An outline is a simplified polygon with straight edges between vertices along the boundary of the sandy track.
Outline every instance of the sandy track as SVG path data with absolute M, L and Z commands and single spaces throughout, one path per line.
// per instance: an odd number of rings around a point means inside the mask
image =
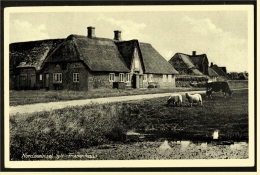
M 136 100 L 148 99 L 152 98 L 165 97 L 170 95 L 173 93 L 162 93 L 160 94 L 150 94 L 140 95 L 126 96 L 110 97 L 91 99 L 74 100 L 68 101 L 62 101 L 56 102 L 42 103 L 32 104 L 28 105 L 14 106 L 9 107 L 9 114 L 24 113 L 30 113 L 48 110 L 59 109 L 65 108 L 65 107 L 69 106 L 86 105 L 92 103 L 101 103 L 118 102 Z M 205 91 L 190 91 L 190 93 L 205 93 Z M 186 93 L 184 92 L 178 92 L 179 94 L 183 95 Z
M 42 103 L 32 104 L 28 105 L 14 106 L 9 107 L 9 111 L 10 115 L 18 113 L 30 113 L 48 110 L 61 109 L 69 106 L 86 105 L 92 103 L 101 103 L 118 102 L 127 101 L 138 100 L 156 98 L 161 97 L 165 97 L 170 95 L 173 93 L 161 93 L 159 94 L 150 94 L 140 95 L 126 96 L 110 97 L 91 99 L 74 100 L 68 101 L 62 101 L 56 102 Z M 196 93 L 205 94 L 205 90 L 201 91 L 189 91 L 189 93 Z M 187 92 L 175 92 L 183 95 Z M 235 90 L 239 90 L 237 89 L 232 89 Z M 8 110 L 8 109 L 4 109 L 7 110 Z

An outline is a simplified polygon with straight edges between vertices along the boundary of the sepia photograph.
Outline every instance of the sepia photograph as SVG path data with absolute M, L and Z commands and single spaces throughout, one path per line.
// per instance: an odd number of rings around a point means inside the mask
M 254 5 L 164 5 L 136 6 L 84 6 L 10 7 L 4 9 L 4 38 L 5 106 L 4 119 L 5 143 L 5 167 L 10 168 L 98 168 L 169 167 L 255 167 L 256 122 L 255 109 L 255 62 L 256 57 L 254 49 Z

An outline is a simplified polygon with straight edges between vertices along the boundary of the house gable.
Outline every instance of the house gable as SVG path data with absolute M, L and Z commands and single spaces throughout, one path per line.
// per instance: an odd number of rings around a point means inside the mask
M 46 62 L 58 62 L 75 61 L 79 61 L 79 56 L 76 46 L 75 48 L 75 44 L 72 37 L 72 39 L 68 39 L 68 38 L 62 42 L 54 51 L 45 61 Z
M 137 47 L 135 47 L 134 50 L 131 63 L 131 73 L 139 72 L 137 73 L 142 74 L 143 74 L 144 70 L 143 72 L 143 67 L 141 59 L 140 60 L 140 55 Z
M 169 62 L 180 74 L 185 75 L 203 75 L 197 68 L 194 64 L 193 62 L 188 55 L 180 53 L 176 53 L 169 61 Z M 199 65 L 198 66 L 199 68 Z
M 140 51 L 141 53 L 144 66 L 145 73 L 158 74 L 179 74 L 172 65 L 167 62 L 165 58 L 164 58 L 153 48 L 151 44 L 145 43 L 139 43 Z

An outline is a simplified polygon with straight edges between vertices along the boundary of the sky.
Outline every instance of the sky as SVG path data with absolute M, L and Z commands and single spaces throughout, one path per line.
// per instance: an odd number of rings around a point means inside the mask
M 100 10 L 78 9 L 80 10 L 66 8 L 57 10 L 53 9 L 49 11 L 43 8 L 45 10 L 17 10 L 9 14 L 9 43 L 30 41 L 48 39 L 65 38 L 72 34 L 83 35 L 87 35 L 87 26 L 94 26 L 96 37 L 107 38 L 114 38 L 114 30 L 118 30 L 122 31 L 121 36 L 122 40 L 127 40 L 136 39 L 140 42 L 150 43 L 167 61 L 177 53 L 191 54 L 194 50 L 198 54 L 206 54 L 210 63 L 212 62 L 220 67 L 225 66 L 228 72 L 241 72 L 249 70 L 248 62 L 250 53 L 249 45 L 253 45 L 249 35 L 253 30 L 250 20 L 250 10 L 241 8 L 237 10 L 221 8 L 198 8 L 196 5 L 191 8 L 178 8 L 170 6 L 161 8 L 133 8 L 127 8 L 123 11 L 116 8 L 104 7 Z

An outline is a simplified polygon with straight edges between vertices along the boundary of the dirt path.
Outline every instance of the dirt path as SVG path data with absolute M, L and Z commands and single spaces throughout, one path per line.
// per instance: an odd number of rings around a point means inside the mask
M 127 96 L 111 97 L 92 99 L 84 99 L 80 100 L 64 101 L 57 102 L 41 103 L 27 105 L 17 106 L 13 106 L 9 107 L 9 113 L 10 115 L 18 113 L 30 113 L 42 111 L 46 110 L 61 109 L 66 107 L 69 106 L 86 105 L 92 103 L 99 103 L 118 102 L 135 100 L 148 99 L 161 97 L 165 97 L 170 95 L 173 93 L 163 93 L 159 94 L 149 94 L 141 95 Z M 205 94 L 205 90 L 201 91 L 189 91 L 189 93 L 196 93 Z M 178 92 L 179 94 L 183 95 L 187 92 Z

